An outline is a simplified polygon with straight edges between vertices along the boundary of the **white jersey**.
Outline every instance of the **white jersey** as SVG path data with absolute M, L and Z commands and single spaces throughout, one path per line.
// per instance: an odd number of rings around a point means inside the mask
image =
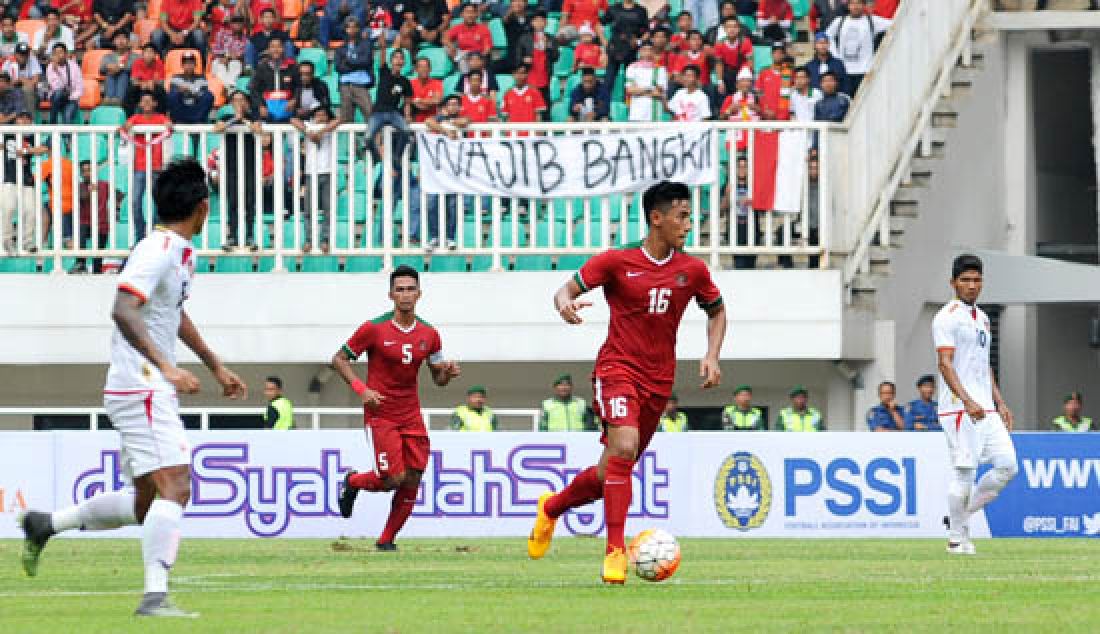
M 988 317 L 980 308 L 970 306 L 955 298 L 939 311 L 933 321 L 934 344 L 937 350 L 954 349 L 953 367 L 962 386 L 971 399 L 987 411 L 994 411 L 994 404 L 989 353 L 991 340 L 990 323 Z M 939 395 L 939 415 L 963 411 L 962 403 L 948 387 L 941 372 L 937 376 Z
M 191 243 L 175 233 L 161 229 L 156 229 L 136 245 L 120 275 L 118 288 L 144 300 L 140 310 L 146 328 L 154 345 L 169 362 L 174 364 L 176 360 L 175 350 L 181 318 L 183 302 L 187 299 L 195 270 L 194 251 Z M 105 391 L 110 392 L 141 390 L 165 390 L 174 392 L 174 388 L 146 358 L 129 344 L 115 325 L 112 336 L 110 367 L 108 371 Z

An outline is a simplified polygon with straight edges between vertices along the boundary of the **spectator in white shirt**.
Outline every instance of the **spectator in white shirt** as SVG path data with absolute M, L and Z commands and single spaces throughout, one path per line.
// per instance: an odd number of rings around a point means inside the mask
M 306 202 L 303 213 L 306 235 L 303 252 L 308 253 L 312 250 L 312 244 L 319 238 L 321 252 L 327 254 L 329 250 L 329 228 L 328 215 L 331 211 L 331 200 L 330 193 L 332 174 L 336 171 L 337 157 L 333 142 L 333 133 L 340 124 L 340 120 L 334 117 L 326 105 L 317 105 L 308 123 L 293 117 L 290 123 L 306 137 L 304 163 L 302 173 L 305 183 Z M 316 214 L 318 227 L 314 227 L 312 219 Z
M 854 98 L 862 81 L 872 65 L 873 57 L 878 41 L 877 36 L 889 29 L 893 21 L 876 15 L 867 15 L 864 10 L 864 0 L 849 0 L 849 14 L 835 19 L 829 26 L 826 32 L 831 42 L 832 54 L 842 60 L 848 73 L 850 95 Z
M 32 54 L 27 44 L 23 43 L 16 46 L 14 56 L 3 61 L 2 70 L 10 76 L 14 84 L 21 87 L 24 96 L 26 112 L 32 113 L 37 110 L 38 102 L 37 88 L 43 74 L 43 69 L 36 56 Z
M 793 78 L 793 89 L 789 98 L 791 121 L 813 121 L 815 117 L 814 111 L 815 105 L 822 97 L 821 91 L 811 86 L 810 72 L 804 67 L 800 67 L 795 70 Z
M 35 33 L 32 44 L 32 49 L 39 55 L 44 57 L 52 50 L 57 43 L 63 43 L 68 51 L 74 51 L 76 47 L 73 30 L 61 22 L 59 10 L 53 9 L 46 14 L 46 26 L 40 29 Z
M 699 88 L 699 80 L 700 70 L 698 66 L 691 65 L 684 67 L 681 76 L 684 86 L 669 100 L 668 108 L 676 121 L 687 122 L 700 122 L 711 118 L 710 101 L 708 96 Z
M 665 87 L 667 83 L 667 73 L 665 69 L 656 65 L 654 61 L 654 47 L 647 41 L 641 44 L 638 53 L 638 60 L 628 66 L 625 77 L 625 90 L 629 103 L 629 111 L 628 120 L 645 122 L 656 121 L 665 97 Z

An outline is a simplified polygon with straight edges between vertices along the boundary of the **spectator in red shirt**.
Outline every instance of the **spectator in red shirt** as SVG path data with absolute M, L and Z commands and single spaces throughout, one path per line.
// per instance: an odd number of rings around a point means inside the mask
M 760 0 L 757 12 L 757 25 L 764 38 L 770 42 L 785 42 L 790 41 L 790 30 L 794 18 L 792 9 L 788 0 Z
M 461 10 L 462 23 L 450 28 L 444 35 L 444 43 L 449 55 L 458 67 L 460 72 L 466 74 L 470 69 L 466 58 L 469 53 L 479 53 L 486 56 L 492 51 L 492 36 L 487 26 L 477 22 L 478 16 L 478 10 L 473 4 L 464 3 Z
M 551 70 L 558 58 L 559 53 L 556 41 L 545 33 L 547 21 L 546 13 L 540 10 L 531 17 L 531 30 L 522 36 L 517 46 L 517 58 L 530 69 L 528 79 L 529 84 L 541 92 L 545 101 L 549 102 L 549 86 Z
M 574 51 L 574 62 L 573 73 L 585 68 L 598 69 L 604 69 L 607 65 L 607 56 L 602 46 L 595 41 L 595 32 L 587 25 L 582 25 L 579 30 L 580 43 L 576 47 Z
M 412 95 L 411 104 L 414 122 L 419 123 L 423 122 L 437 114 L 443 95 L 443 86 L 441 80 L 431 78 L 431 60 L 427 58 L 419 58 L 416 63 L 416 77 L 411 81 Z
M 667 73 L 675 55 L 670 49 L 671 34 L 668 29 L 661 27 L 651 31 L 650 38 L 654 51 L 654 62 L 657 67 L 664 68 Z
M 181 48 L 190 48 L 198 50 L 205 55 L 206 45 L 205 34 L 200 27 L 204 11 L 204 0 L 168 0 L 163 3 L 160 18 L 160 27 L 152 33 L 151 41 L 162 56 L 169 50 Z
M 80 181 L 78 193 L 78 203 L 79 231 L 76 244 L 82 247 L 85 242 L 92 240 L 92 223 L 95 219 L 95 248 L 104 249 L 108 246 L 109 229 L 111 216 L 117 214 L 124 194 L 116 190 L 114 194 L 114 206 L 111 205 L 111 189 L 107 181 L 101 181 L 94 178 L 90 161 L 84 160 L 79 163 Z M 70 273 L 84 273 L 88 271 L 87 258 L 79 258 Z M 102 258 L 97 257 L 92 260 L 92 273 L 102 273 Z M 95 214 L 91 213 L 94 206 Z
M 509 123 L 526 123 L 543 121 L 548 106 L 540 93 L 528 85 L 529 68 L 525 65 L 521 65 L 512 73 L 516 84 L 504 94 L 503 101 L 503 114 Z M 526 132 L 520 135 L 526 136 Z
M 558 33 L 559 40 L 563 43 L 570 42 L 578 38 L 581 26 L 587 26 L 593 30 L 601 28 L 601 15 L 608 10 L 608 0 L 564 0 L 560 18 L 561 27 Z
M 893 19 L 896 13 L 900 0 L 873 0 L 873 2 L 869 2 L 867 8 L 873 14 L 888 19 Z M 1098 4 L 1096 0 L 1090 0 L 1090 9 L 1094 10 L 1098 9 Z
M 726 39 L 714 46 L 713 51 L 717 75 L 721 78 L 722 82 L 718 87 L 719 94 L 728 94 L 736 91 L 737 76 L 742 67 L 752 68 L 754 49 L 751 39 L 744 30 L 740 22 L 736 16 L 729 16 L 723 22 L 723 28 L 727 35 Z
M 462 95 L 460 115 L 471 123 L 485 123 L 497 120 L 498 115 L 495 102 L 492 98 L 484 95 L 481 91 L 481 82 L 482 78 L 480 74 L 471 72 L 466 75 L 466 81 L 469 90 Z
M 244 2 L 234 3 L 234 0 L 218 0 L 219 3 L 210 8 L 207 14 L 207 18 L 210 28 L 210 40 L 212 43 L 218 40 L 223 32 L 229 32 L 231 29 L 231 22 L 234 16 L 240 16 L 246 23 L 248 19 L 247 5 Z
M 155 110 L 159 112 L 165 112 L 166 93 L 164 89 L 165 75 L 165 68 L 152 43 L 147 43 L 142 47 L 141 56 L 133 62 L 130 71 L 130 86 L 124 104 L 124 108 L 128 114 L 133 114 L 137 107 L 142 93 L 147 92 L 152 94 L 155 100 Z
M 699 82 L 704 86 L 710 85 L 711 80 L 710 65 L 708 56 L 704 50 L 703 35 L 698 31 L 694 30 L 688 33 L 687 44 L 682 52 L 674 56 L 669 68 L 670 79 L 677 84 L 683 84 L 680 75 L 687 66 L 695 66 L 700 72 Z
M 670 38 L 670 48 L 674 51 L 683 53 L 688 47 L 689 43 L 688 41 L 690 34 L 694 29 L 694 22 L 692 14 L 686 10 L 681 12 L 677 18 L 677 32 Z
M 158 102 L 150 92 L 143 92 L 139 101 L 139 112 L 131 116 L 120 129 L 120 135 L 131 140 L 133 148 L 133 182 L 129 191 L 132 208 L 131 216 L 135 225 L 135 242 L 141 240 L 146 232 L 147 223 L 144 214 L 145 192 L 162 169 L 163 161 L 163 142 L 171 138 L 172 124 L 168 117 L 156 111 Z M 140 132 L 131 134 L 132 127 L 145 125 L 162 126 L 164 132 Z

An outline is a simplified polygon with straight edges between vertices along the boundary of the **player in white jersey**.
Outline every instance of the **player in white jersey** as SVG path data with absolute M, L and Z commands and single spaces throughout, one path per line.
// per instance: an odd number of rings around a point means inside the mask
M 121 274 L 111 317 L 115 325 L 111 343 L 111 357 L 104 395 L 105 408 L 120 437 L 120 460 L 125 476 L 134 487 L 98 494 L 74 506 L 49 513 L 30 510 L 19 519 L 25 534 L 23 565 L 28 576 L 36 576 L 40 554 L 51 536 L 70 529 L 103 530 L 138 524 L 143 526 L 142 548 L 145 573 L 145 593 L 135 614 L 143 616 L 197 616 L 174 607 L 167 597 L 167 579 L 178 550 L 181 518 L 190 496 L 190 448 L 179 414 L 178 394 L 197 394 L 200 381 L 189 371 L 176 366 L 175 346 L 177 337 L 201 359 L 230 398 L 247 397 L 246 387 L 237 375 L 226 368 L 206 344 L 182 307 L 188 296 L 195 266 L 191 239 L 201 231 L 210 209 L 204 169 L 193 159 L 181 159 L 167 165 L 154 184 L 153 196 L 161 225 L 136 245 Z
M 983 268 L 981 260 L 975 255 L 960 255 L 953 261 L 951 284 L 957 296 L 939 311 L 933 321 L 933 336 L 938 358 L 939 418 L 948 443 L 952 467 L 948 490 L 948 553 L 973 555 L 976 551 L 969 537 L 969 518 L 994 500 L 1018 471 L 1015 450 L 1009 432 L 1013 425 L 1013 417 L 993 377 L 989 357 L 991 338 L 989 318 L 976 304 L 982 288 Z M 979 464 L 992 463 L 993 467 L 974 485 L 975 472 Z

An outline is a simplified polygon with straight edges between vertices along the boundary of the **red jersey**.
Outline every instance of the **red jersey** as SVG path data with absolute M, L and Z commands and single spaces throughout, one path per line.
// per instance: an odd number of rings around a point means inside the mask
M 779 72 L 774 68 L 767 68 L 761 72 L 756 81 L 756 88 L 760 96 L 760 105 L 767 111 L 771 112 L 775 120 L 788 120 L 790 116 L 790 72 Z
M 140 81 L 165 81 L 165 70 L 163 61 L 158 56 L 152 64 L 147 64 L 144 57 L 142 56 L 136 59 L 132 65 L 130 71 L 130 79 L 135 82 Z
M 487 96 L 480 96 L 472 97 L 468 94 L 463 94 L 461 98 L 461 109 L 460 114 L 472 123 L 486 123 L 497 116 L 495 101 L 491 98 Z
M 146 155 L 147 147 L 151 147 L 152 153 L 148 160 L 152 170 L 157 171 L 161 170 L 163 165 L 163 142 L 157 142 L 158 134 L 134 133 L 133 142 L 134 171 L 145 172 L 147 167 L 147 159 Z M 132 126 L 151 125 L 168 125 L 172 122 L 166 115 L 158 113 L 148 114 L 137 113 L 128 118 L 127 123 Z
M 447 30 L 447 35 L 460 51 L 487 53 L 492 49 L 492 36 L 486 24 L 478 23 L 472 26 L 461 23 Z
M 503 111 L 507 114 L 509 122 L 535 122 L 539 120 L 537 115 L 538 111 L 546 109 L 546 105 L 540 92 L 526 85 L 522 90 L 514 87 L 506 92 L 503 98 Z
M 534 49 L 532 53 L 532 62 L 528 80 L 529 85 L 541 89 L 549 86 L 550 71 L 547 54 L 547 43 L 546 36 L 541 33 L 537 33 L 534 39 Z
M 711 80 L 711 76 L 708 56 L 702 51 L 697 52 L 687 51 L 673 57 L 669 65 L 668 70 L 672 73 L 682 73 L 685 68 L 689 66 L 696 66 L 700 71 L 699 79 L 701 84 L 709 85 Z
M 725 72 L 735 74 L 742 67 L 748 65 L 751 69 L 754 53 L 754 49 L 750 39 L 743 37 L 735 41 L 725 40 L 713 47 L 713 54 L 715 58 L 723 63 L 725 67 Z
M 578 68 L 594 68 L 592 69 L 602 68 L 601 61 L 603 50 L 599 44 L 593 43 L 579 43 L 574 50 L 574 60 Z
M 367 387 L 386 397 L 376 410 L 364 410 L 367 423 L 377 420 L 397 425 L 406 435 L 427 435 L 420 408 L 417 377 L 421 366 L 425 361 L 441 361 L 441 340 L 437 331 L 429 324 L 417 318 L 410 330 L 403 330 L 393 321 L 393 313 L 389 312 L 361 325 L 343 347 L 344 355 L 354 360 L 367 353 Z
M 410 80 L 413 99 L 431 99 L 443 96 L 443 88 L 442 81 L 438 79 L 430 79 L 426 82 L 423 82 L 418 78 Z M 414 104 L 413 109 L 413 122 L 423 122 L 432 117 L 437 113 L 439 107 L 434 107 L 427 109 L 418 109 Z
M 567 24 L 574 26 L 578 28 L 587 23 L 593 30 L 602 28 L 600 21 L 600 14 L 608 10 L 608 0 L 564 0 L 561 12 L 568 14 Z
M 795 18 L 789 0 L 761 0 L 758 5 L 757 20 L 768 20 L 791 21 Z
M 195 22 L 195 17 L 203 15 L 205 8 L 203 0 L 173 0 L 164 4 L 162 8 L 161 13 L 169 26 L 176 30 L 183 30 L 190 29 Z
M 684 32 L 679 32 L 672 35 L 669 41 L 669 49 L 676 51 L 686 51 L 688 48 L 688 34 Z
M 590 259 L 574 276 L 574 280 L 584 292 L 601 286 L 610 309 L 610 322 L 607 339 L 599 351 L 593 376 L 609 380 L 615 379 L 626 380 L 657 395 L 669 396 L 674 382 L 676 363 L 675 345 L 682 316 L 690 301 L 694 299 L 705 310 L 722 304 L 721 293 L 712 281 L 709 269 L 700 259 L 675 251 L 663 261 L 655 260 L 639 245 L 622 249 L 606 251 Z

